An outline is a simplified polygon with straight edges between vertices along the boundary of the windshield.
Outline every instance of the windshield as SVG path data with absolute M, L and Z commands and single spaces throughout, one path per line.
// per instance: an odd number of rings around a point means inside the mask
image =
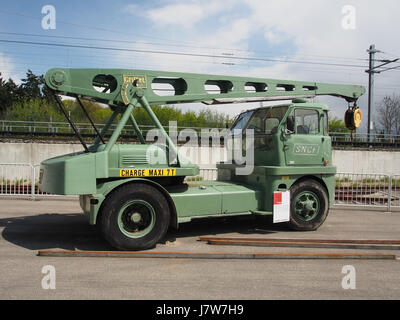
M 243 130 L 243 129 L 247 124 L 249 120 L 254 113 L 256 111 L 252 110 L 250 111 L 248 111 L 241 114 L 239 116 L 236 120 L 231 130 L 234 132 L 236 130 Z
M 278 127 L 286 113 L 288 109 L 288 106 L 277 107 L 265 108 L 257 110 L 251 118 L 247 125 L 246 129 L 253 129 L 255 135 L 260 134 L 273 134 L 277 132 Z

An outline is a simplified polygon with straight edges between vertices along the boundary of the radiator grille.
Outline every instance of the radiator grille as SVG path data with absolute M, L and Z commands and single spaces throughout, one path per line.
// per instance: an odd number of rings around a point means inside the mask
M 145 155 L 141 155 L 139 156 L 122 156 L 121 163 L 121 167 L 127 167 L 134 166 L 147 165 L 148 163 Z

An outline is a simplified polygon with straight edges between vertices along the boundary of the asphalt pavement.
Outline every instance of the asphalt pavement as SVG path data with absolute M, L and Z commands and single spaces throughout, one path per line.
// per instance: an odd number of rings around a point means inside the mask
M 38 257 L 38 250 L 47 249 L 82 250 L 113 250 L 101 237 L 96 227 L 88 225 L 76 200 L 49 199 L 35 200 L 1 198 L 0 203 L 0 299 L 146 299 L 158 300 L 207 299 L 215 300 L 318 299 L 400 299 L 400 260 L 245 260 L 223 259 L 218 260 L 196 259 L 52 257 Z M 277 248 L 230 246 L 212 246 L 198 240 L 199 236 L 276 238 L 355 239 L 400 239 L 400 212 L 387 213 L 369 208 L 339 208 L 332 209 L 325 223 L 319 230 L 312 232 L 293 232 L 284 225 L 274 225 L 269 217 L 262 218 L 244 217 L 199 220 L 181 225 L 179 231 L 169 230 L 165 241 L 151 251 L 202 252 L 230 252 L 241 253 L 254 252 L 378 252 L 372 250 Z M 378 251 L 399 255 L 398 251 Z

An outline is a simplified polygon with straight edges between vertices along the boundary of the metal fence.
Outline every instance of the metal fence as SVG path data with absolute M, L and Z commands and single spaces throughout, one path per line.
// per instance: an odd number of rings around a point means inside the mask
M 10 135 L 20 133 L 26 133 L 27 136 L 35 134 L 38 135 L 42 134 L 47 135 L 53 135 L 72 134 L 74 132 L 69 123 L 65 122 L 54 122 L 32 121 L 22 121 L 0 120 L 0 132 L 9 134 Z M 203 131 L 209 132 L 209 135 L 213 137 L 220 137 L 219 131 L 225 129 L 223 128 L 198 127 L 194 126 L 189 127 L 183 126 L 172 127 L 168 126 L 164 126 L 167 131 L 174 130 L 180 131 L 189 129 L 195 131 L 198 135 Z M 80 134 L 96 135 L 96 133 L 93 127 L 90 123 L 77 123 L 75 125 Z M 128 135 L 136 135 L 136 131 L 132 125 L 127 124 L 123 130 L 123 134 Z M 141 132 L 144 136 L 151 130 L 157 128 L 153 125 L 140 125 Z M 118 124 L 113 123 L 105 134 L 111 135 L 115 130 Z M 98 131 L 101 131 L 105 125 L 105 123 L 95 124 Z
M 38 186 L 39 179 L 40 165 L 35 165 L 23 163 L 0 163 L 0 196 L 28 196 L 33 199 L 39 196 L 57 196 L 59 195 L 48 194 L 41 191 Z
M 69 123 L 65 122 L 25 121 L 0 120 L 0 132 L 9 134 L 9 135 L 26 133 L 26 135 L 38 135 L 43 134 L 48 136 L 54 135 L 73 134 L 73 131 Z M 400 143 L 400 135 L 392 134 L 379 134 L 373 133 L 369 135 L 366 133 L 354 133 L 353 137 L 351 137 L 350 133 L 334 132 L 330 132 L 329 135 L 331 136 L 333 145 L 350 144 L 365 144 L 369 143 L 398 146 Z M 179 131 L 186 129 L 191 129 L 195 131 L 199 134 L 202 130 L 209 130 L 211 136 L 219 137 L 220 135 L 211 130 L 220 130 L 223 128 L 206 128 L 193 126 L 189 127 L 178 126 L 176 129 L 174 126 L 173 130 L 177 129 Z M 88 134 L 93 136 L 96 133 L 90 123 L 75 123 L 78 130 L 82 135 Z M 135 135 L 135 130 L 131 125 L 127 125 L 124 129 L 123 134 L 128 135 Z M 156 127 L 152 125 L 140 125 L 141 130 L 144 135 L 150 130 Z M 112 134 L 118 124 L 112 124 L 106 134 Z M 102 123 L 95 124 L 99 131 L 106 125 Z M 166 131 L 170 130 L 169 126 L 165 126 Z
M 29 196 L 33 198 L 35 194 L 34 189 L 34 180 L 35 182 L 33 166 L 31 164 L 17 163 L 0 163 L 0 195 L 20 195 Z
M 393 207 L 400 208 L 400 175 L 395 175 L 391 176 L 390 186 L 391 192 L 391 200 L 389 206 L 388 211 L 390 211 L 392 206 Z
M 329 134 L 332 138 L 332 143 L 349 142 L 359 142 L 366 143 L 370 142 L 381 143 L 396 144 L 400 143 L 400 135 L 396 134 L 382 134 L 372 133 L 369 135 L 366 133 L 354 133 L 352 138 L 351 133 L 331 132 Z
M 392 202 L 396 197 L 391 187 L 391 181 L 393 180 L 391 176 L 382 174 L 362 174 L 340 173 L 336 175 L 335 196 L 335 205 L 342 205 L 367 206 L 382 207 L 386 207 L 390 208 Z
M 339 173 L 336 175 L 335 190 L 335 205 L 340 206 L 355 206 L 364 207 L 387 208 L 388 212 L 395 208 L 400 208 L 400 175 L 370 174 Z M 22 196 L 34 199 L 38 197 L 55 196 L 42 192 L 38 187 L 40 165 L 36 165 L 20 163 L 0 163 L 0 196 Z M 217 180 L 217 168 L 201 168 L 199 176 L 187 177 L 185 181 L 189 182 L 194 181 L 213 180 Z

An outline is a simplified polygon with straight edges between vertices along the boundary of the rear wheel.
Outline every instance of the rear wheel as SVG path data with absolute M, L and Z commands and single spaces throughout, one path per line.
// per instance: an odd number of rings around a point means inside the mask
M 168 204 L 164 196 L 155 187 L 140 183 L 135 183 L 123 186 L 109 195 L 105 201 L 100 218 L 100 227 L 104 238 L 113 246 L 122 250 L 142 250 L 154 247 L 165 235 L 169 226 L 170 216 Z
M 290 190 L 291 192 L 291 216 L 289 225 L 292 229 L 302 231 L 312 231 L 318 229 L 326 219 L 329 211 L 329 203 L 328 194 L 325 188 L 319 183 L 313 180 L 306 180 L 294 185 Z

